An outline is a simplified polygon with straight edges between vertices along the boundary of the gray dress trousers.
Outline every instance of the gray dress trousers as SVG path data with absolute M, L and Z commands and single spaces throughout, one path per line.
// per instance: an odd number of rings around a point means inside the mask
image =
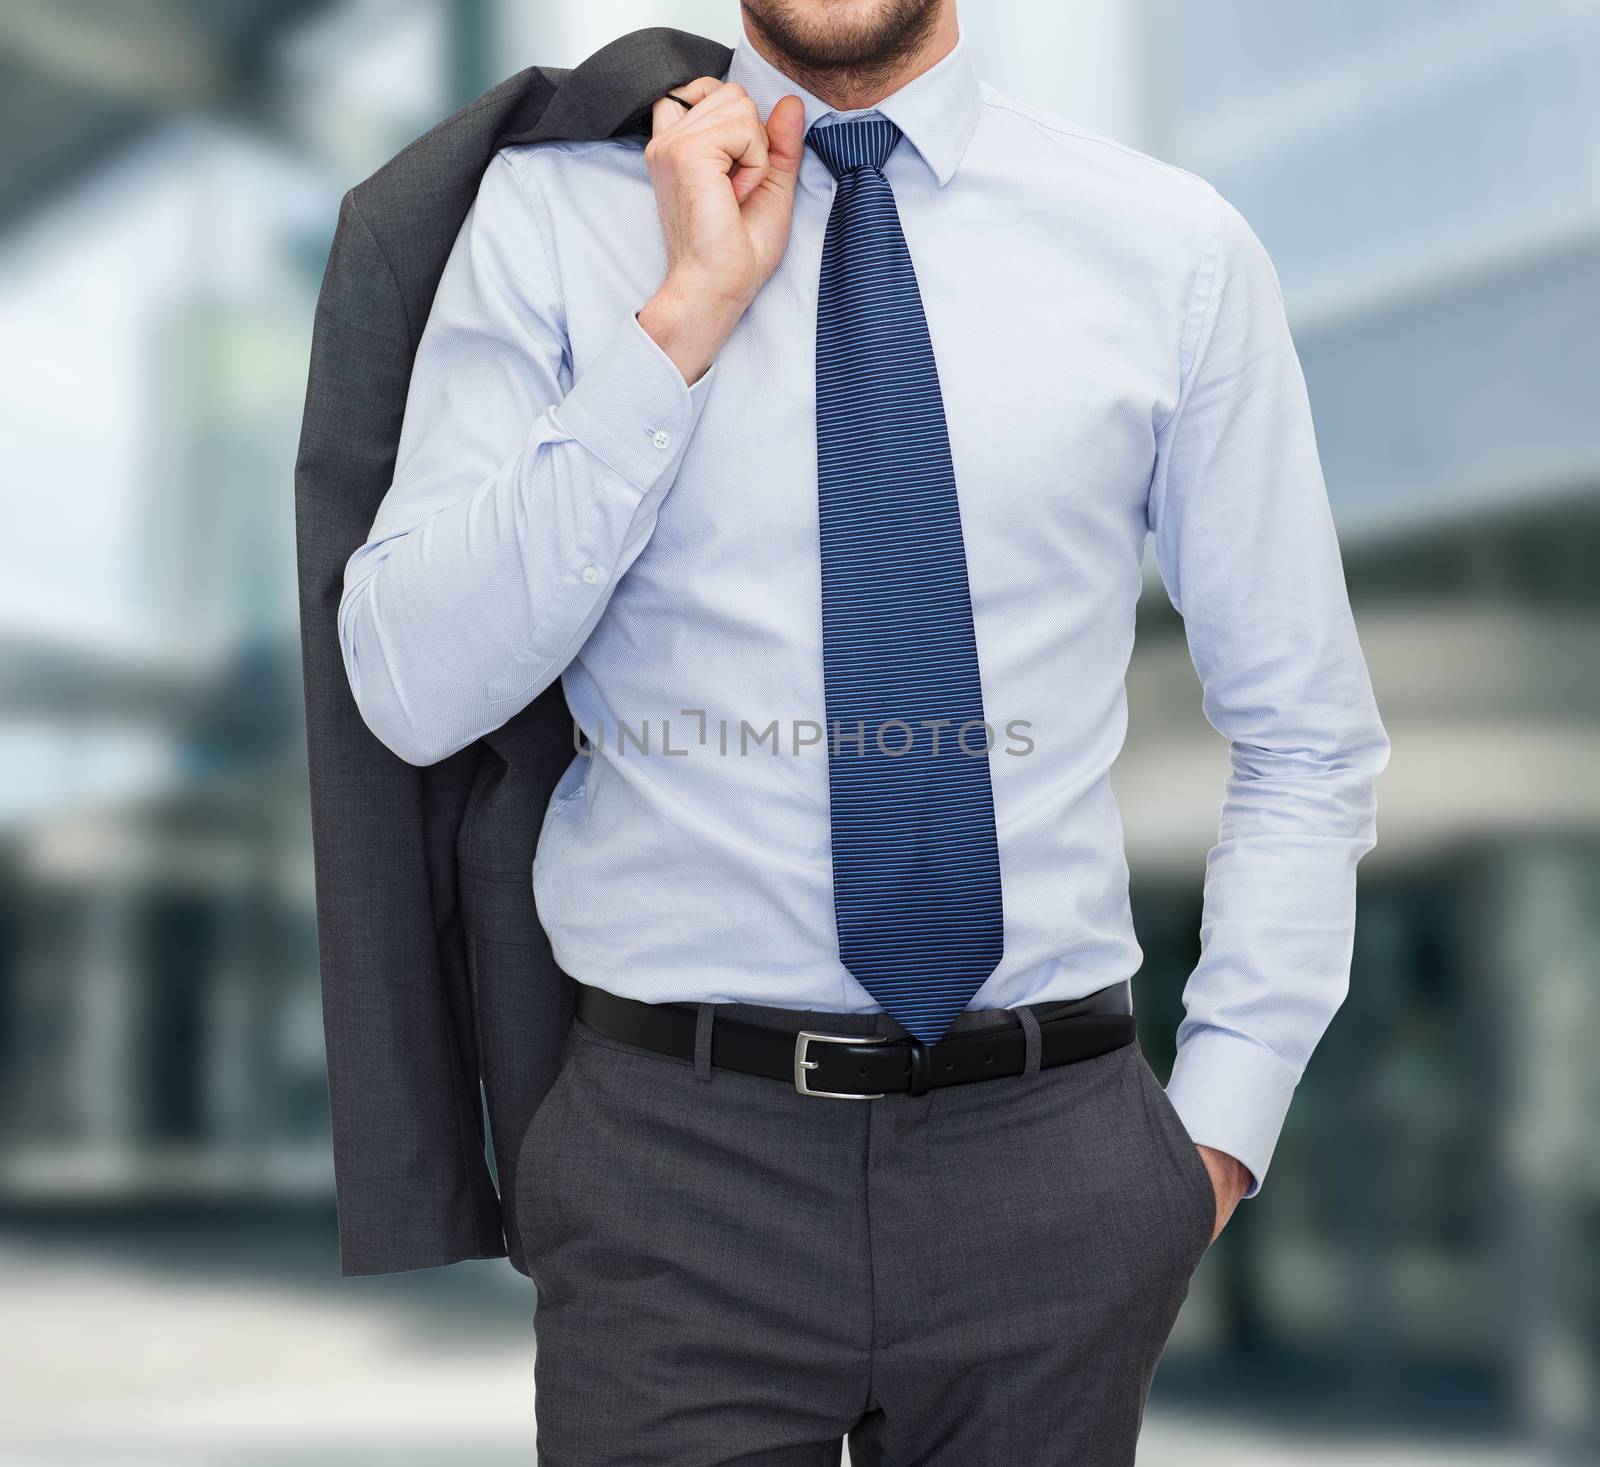
M 704 1035 L 696 1062 L 660 1056 L 573 1022 L 558 1078 L 524 1135 L 514 1204 L 536 1289 L 536 1419 L 541 1467 L 815 1467 L 837 1463 L 847 1436 L 854 1467 L 1114 1467 L 1131 1463 L 1152 1374 L 1214 1226 L 1214 1195 L 1205 1165 L 1136 1044 L 1087 1061 L 1041 1070 L 1030 1046 L 1031 1074 L 861 1102 L 806 1097 L 780 1082 L 709 1067 Z M 793 1030 L 899 1034 L 886 1014 L 834 1015 L 729 1003 L 712 1010 Z M 1022 1021 L 1015 1010 L 964 1012 L 951 1032 Z

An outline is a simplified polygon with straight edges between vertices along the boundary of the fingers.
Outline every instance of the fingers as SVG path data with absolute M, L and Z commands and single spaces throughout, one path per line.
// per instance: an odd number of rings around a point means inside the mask
M 689 114 L 679 103 L 666 96 L 654 101 L 652 108 L 652 137 L 659 137 Z M 713 90 L 724 85 L 719 78 L 706 76 L 672 88 L 673 94 L 693 104 L 697 104 Z
M 693 104 L 687 109 L 667 95 L 657 99 L 652 108 L 652 140 L 682 131 L 682 125 L 693 119 L 700 121 L 716 110 L 747 96 L 743 87 L 735 83 L 726 83 L 715 77 L 702 77 L 671 89 L 674 96 Z
M 673 90 L 677 95 L 694 104 L 687 110 L 669 98 L 658 99 L 652 110 L 652 136 L 646 159 L 653 165 L 681 149 L 710 149 L 724 157 L 737 202 L 742 203 L 760 186 L 769 169 L 768 135 L 755 104 L 742 86 L 712 77 L 702 77 Z

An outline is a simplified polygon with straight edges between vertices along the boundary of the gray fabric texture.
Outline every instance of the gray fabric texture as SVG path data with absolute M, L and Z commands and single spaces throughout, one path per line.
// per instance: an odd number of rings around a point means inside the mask
M 851 1102 L 802 1097 L 783 1082 L 717 1069 L 703 1082 L 692 1064 L 612 1039 L 574 1020 L 559 1077 L 525 1134 L 515 1202 L 537 1299 L 536 1413 L 541 1467 L 812 1467 L 833 1462 L 846 1435 L 855 1467 L 1114 1466 L 1131 1462 L 1152 1374 L 1213 1228 L 1215 1199 L 1205 1166 L 1135 1043 L 1089 1061 L 927 1093 Z M 740 1003 L 715 1009 L 782 1027 L 840 1033 L 897 1033 L 885 1015 L 808 1015 Z M 965 1012 L 954 1031 L 1019 1021 L 1017 1010 Z
M 720 43 L 659 26 L 620 37 L 572 70 L 530 67 L 453 115 L 345 195 L 319 298 L 295 482 L 302 643 L 323 1003 L 343 1273 L 383 1273 L 505 1254 L 523 1267 L 514 1219 L 501 1205 L 526 1123 L 554 1077 L 572 1005 L 572 982 L 556 968 L 533 906 L 530 871 L 548 793 L 573 754 L 570 722 L 558 687 L 485 738 L 430 768 L 411 767 L 383 746 L 360 719 L 341 661 L 336 622 L 345 562 L 365 540 L 392 475 L 412 361 L 445 261 L 489 161 L 502 145 L 552 138 L 602 138 L 647 128 L 650 102 L 687 79 L 725 73 L 731 53 Z M 485 1102 L 499 1191 L 485 1154 Z

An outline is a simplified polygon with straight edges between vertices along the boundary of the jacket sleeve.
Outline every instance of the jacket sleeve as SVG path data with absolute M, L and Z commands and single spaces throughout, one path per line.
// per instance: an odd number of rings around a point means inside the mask
M 394 757 L 365 727 L 346 681 L 335 629 L 343 566 L 363 538 L 391 475 L 410 362 L 411 335 L 396 282 L 352 196 L 346 197 L 319 299 L 305 411 L 296 469 L 296 519 L 318 925 L 342 1270 L 346 1275 L 396 1272 L 506 1253 L 498 1203 L 485 1158 L 481 1097 L 470 1017 L 452 1002 L 450 892 L 455 874 L 429 845 L 454 829 L 449 811 L 464 799 L 470 759 L 424 772 Z
M 691 387 L 626 307 L 619 310 L 610 335 L 573 378 L 551 224 L 538 188 L 512 151 L 492 160 L 439 283 L 413 368 L 393 481 L 365 541 L 348 563 L 338 629 L 351 688 L 369 728 L 394 752 L 415 765 L 433 764 L 499 727 L 559 677 L 603 612 L 614 586 L 648 541 L 715 374 L 714 366 Z

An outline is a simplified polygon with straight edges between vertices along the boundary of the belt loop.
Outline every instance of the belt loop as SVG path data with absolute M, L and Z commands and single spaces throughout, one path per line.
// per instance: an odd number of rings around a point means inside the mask
M 1025 1063 L 1021 1078 L 1025 1082 L 1032 1080 L 1040 1070 L 1042 1049 L 1039 1023 L 1030 1006 L 1024 1005 L 1014 1010 L 1023 1029 L 1025 1037 Z
M 913 1097 L 924 1095 L 928 1091 L 932 1068 L 932 1059 L 930 1049 L 926 1042 L 912 1035 L 909 1041 L 909 1051 L 910 1071 L 907 1094 Z
M 696 1079 L 709 1082 L 713 1077 L 711 1057 L 713 1025 L 715 1016 L 713 1003 L 703 1002 L 697 1005 L 695 1041 L 694 1071 Z

